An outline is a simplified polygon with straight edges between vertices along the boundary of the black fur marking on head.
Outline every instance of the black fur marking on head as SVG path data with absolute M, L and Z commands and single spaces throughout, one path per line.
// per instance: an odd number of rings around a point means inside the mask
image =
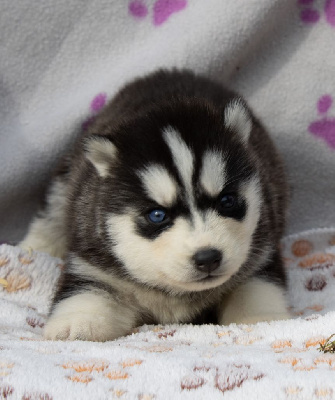
M 208 209 L 212 209 L 216 211 L 223 217 L 236 219 L 238 221 L 242 221 L 246 215 L 247 209 L 247 203 L 245 199 L 239 194 L 241 183 L 246 182 L 248 179 L 246 174 L 245 181 L 242 176 L 235 180 L 230 184 L 226 185 L 220 194 L 216 197 L 211 197 L 204 193 L 200 193 L 197 199 L 197 204 L 200 209 L 204 211 Z M 230 209 L 225 209 L 221 207 L 220 203 L 223 196 L 227 195 L 233 195 L 235 199 L 235 206 Z
M 158 237 L 161 233 L 170 228 L 174 225 L 174 221 L 178 216 L 189 217 L 190 215 L 189 209 L 180 201 L 173 207 L 165 210 L 167 215 L 167 220 L 157 225 L 149 221 L 147 217 L 147 213 L 149 209 L 144 213 L 136 218 L 137 230 L 138 234 L 144 237 L 152 240 Z M 153 206 L 152 209 L 157 207 Z

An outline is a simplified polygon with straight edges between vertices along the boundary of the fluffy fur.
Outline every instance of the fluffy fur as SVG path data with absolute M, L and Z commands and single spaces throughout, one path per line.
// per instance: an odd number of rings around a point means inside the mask
M 157 72 L 128 84 L 111 101 L 86 133 L 82 135 L 65 161 L 62 171 L 51 184 L 45 208 L 33 223 L 22 245 L 66 258 L 66 268 L 62 275 L 45 330 L 46 339 L 110 340 L 129 333 L 137 325 L 146 323 L 211 322 L 223 324 L 289 318 L 285 303 L 285 278 L 278 244 L 283 233 L 287 201 L 287 188 L 283 165 L 267 133 L 240 97 L 216 83 L 187 71 L 173 71 Z

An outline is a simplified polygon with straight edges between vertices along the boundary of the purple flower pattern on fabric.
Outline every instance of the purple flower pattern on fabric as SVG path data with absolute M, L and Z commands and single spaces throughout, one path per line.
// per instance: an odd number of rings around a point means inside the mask
M 153 4 L 152 11 L 152 21 L 153 25 L 158 26 L 162 25 L 169 19 L 171 15 L 180 11 L 184 9 L 187 5 L 187 0 L 158 0 Z M 146 4 L 144 0 L 132 0 L 128 5 L 128 11 L 130 15 L 136 19 L 144 19 L 149 13 L 149 8 Z
M 298 0 L 298 4 L 301 8 L 300 13 L 300 18 L 303 23 L 308 24 L 313 24 L 318 23 L 321 17 L 324 12 L 325 20 L 330 26 L 335 27 L 335 0 L 325 0 L 323 4 L 323 9 L 319 10 L 315 5 L 315 0 Z
M 317 104 L 317 109 L 321 119 L 314 121 L 310 124 L 308 129 L 312 134 L 325 140 L 329 147 L 335 150 L 335 117 L 330 117 L 327 115 L 333 103 L 333 99 L 330 95 L 326 94 L 321 96 Z

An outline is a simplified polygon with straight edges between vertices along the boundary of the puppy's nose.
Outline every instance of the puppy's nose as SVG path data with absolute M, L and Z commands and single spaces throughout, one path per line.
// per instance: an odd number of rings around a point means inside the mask
M 204 248 L 195 253 L 193 257 L 194 262 L 196 267 L 199 271 L 209 273 L 213 271 L 219 267 L 222 259 L 222 254 L 219 250 L 212 248 Z

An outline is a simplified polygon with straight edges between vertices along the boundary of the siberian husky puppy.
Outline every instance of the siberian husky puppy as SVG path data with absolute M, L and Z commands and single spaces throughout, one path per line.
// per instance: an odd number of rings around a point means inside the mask
M 211 322 L 220 324 L 247 323 L 289 318 L 285 300 L 285 279 L 279 245 L 284 227 L 288 191 L 282 162 L 269 136 L 241 97 L 210 80 L 187 71 L 170 71 L 160 70 L 125 86 L 106 107 L 86 133 L 81 136 L 51 184 L 45 207 L 35 219 L 22 245 L 66 259 L 66 266 L 55 294 L 49 318 L 45 328 L 45 337 L 49 339 L 106 341 L 128 334 L 137 326 L 146 323 L 172 323 Z

